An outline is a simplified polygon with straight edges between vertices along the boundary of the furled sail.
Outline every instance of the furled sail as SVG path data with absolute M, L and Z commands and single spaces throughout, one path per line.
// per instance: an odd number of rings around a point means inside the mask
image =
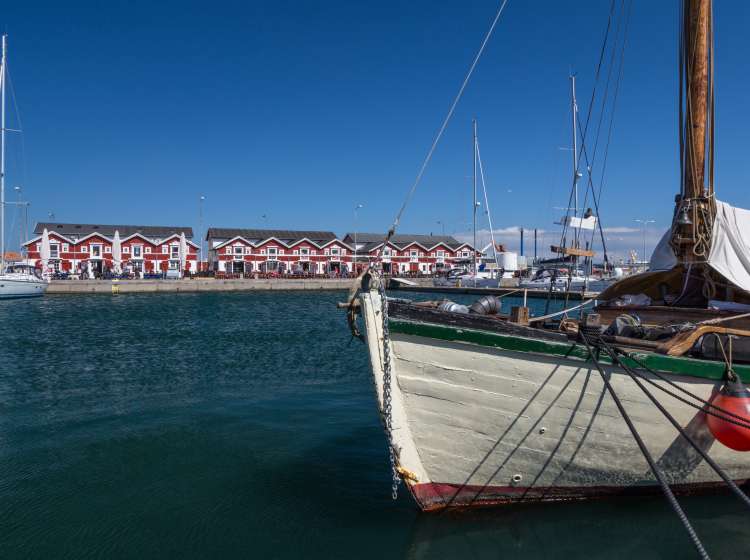
M 735 207 L 716 200 L 716 213 L 713 224 L 711 244 L 707 264 L 731 283 L 741 289 L 750 292 L 750 210 Z M 650 263 L 650 271 L 663 271 L 670 270 L 678 265 L 678 260 L 670 244 L 672 233 L 671 229 L 664 234 L 652 255 Z

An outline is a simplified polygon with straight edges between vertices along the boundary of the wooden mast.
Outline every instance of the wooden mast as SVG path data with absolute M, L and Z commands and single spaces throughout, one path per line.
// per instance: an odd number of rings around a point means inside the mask
M 684 0 L 681 40 L 681 69 L 684 109 L 681 108 L 681 133 L 682 191 L 676 202 L 672 243 L 678 258 L 682 263 L 705 262 L 710 248 L 710 234 L 714 215 L 713 190 L 713 116 L 712 53 L 712 0 Z M 707 162 L 709 167 L 708 180 L 706 185 L 706 174 Z

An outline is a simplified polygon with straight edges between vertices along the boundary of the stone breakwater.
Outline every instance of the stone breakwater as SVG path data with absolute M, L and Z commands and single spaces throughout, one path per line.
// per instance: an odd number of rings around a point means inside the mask
M 138 293 L 211 292 L 269 290 L 348 290 L 352 285 L 355 279 L 224 279 L 203 278 L 199 279 L 167 280 L 63 280 L 51 281 L 46 294 L 74 294 L 89 293 L 112 294 Z

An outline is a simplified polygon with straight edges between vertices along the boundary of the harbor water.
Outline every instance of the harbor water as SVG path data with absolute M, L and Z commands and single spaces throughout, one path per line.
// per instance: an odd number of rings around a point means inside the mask
M 376 410 L 365 349 L 348 332 L 343 311 L 334 308 L 346 292 L 275 292 L 48 296 L 36 300 L 0 301 L 0 558 L 412 558 L 687 558 L 695 553 L 680 524 L 662 498 L 526 506 L 471 512 L 420 514 L 402 488 L 398 501 L 391 501 L 386 445 Z M 750 548 L 750 532 L 742 505 L 730 496 L 682 498 L 688 514 L 712 555 L 719 558 Z M 504 305 L 520 303 L 509 296 Z

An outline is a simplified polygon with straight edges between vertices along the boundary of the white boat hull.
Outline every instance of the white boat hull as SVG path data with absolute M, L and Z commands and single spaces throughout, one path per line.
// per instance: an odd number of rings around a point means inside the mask
M 48 285 L 46 281 L 30 275 L 10 273 L 12 274 L 0 274 L 0 299 L 36 297 L 44 295 Z
M 427 510 L 453 506 L 487 505 L 508 502 L 571 499 L 659 490 L 655 478 L 605 388 L 598 370 L 584 360 L 497 348 L 463 342 L 391 332 L 393 438 L 401 471 L 420 507 Z M 667 421 L 624 372 L 610 366 L 613 385 L 646 444 L 675 489 L 696 490 L 722 481 Z M 750 456 L 730 450 L 713 439 L 700 412 L 666 396 L 662 402 L 674 417 L 735 480 L 750 479 Z M 383 357 L 382 318 L 378 293 L 364 293 L 361 300 L 378 402 L 383 411 Z M 718 385 L 714 380 L 674 375 L 670 379 L 707 400 Z

